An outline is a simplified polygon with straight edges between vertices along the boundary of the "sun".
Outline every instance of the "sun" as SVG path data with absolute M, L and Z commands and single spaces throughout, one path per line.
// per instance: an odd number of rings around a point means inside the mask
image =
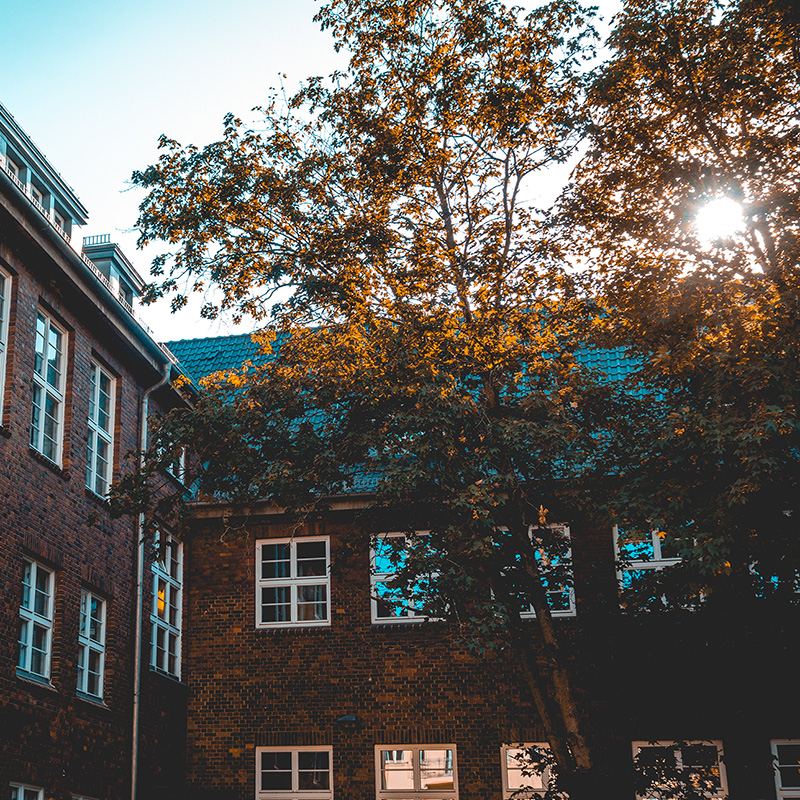
M 698 237 L 704 242 L 710 244 L 723 239 L 727 239 L 741 231 L 744 225 L 743 211 L 741 205 L 732 199 L 723 197 L 711 201 L 700 209 L 695 220 L 695 225 Z

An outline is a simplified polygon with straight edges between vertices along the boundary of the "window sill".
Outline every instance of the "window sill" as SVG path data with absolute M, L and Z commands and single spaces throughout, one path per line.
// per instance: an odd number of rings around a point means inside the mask
M 180 677 L 171 674 L 152 665 L 149 666 L 149 674 L 159 676 L 174 685 L 186 688 L 185 684 Z
M 29 446 L 29 451 L 34 459 L 52 471 L 61 478 L 66 481 L 70 480 L 70 475 L 68 470 L 55 463 L 38 451 Z
M 102 698 L 99 698 L 76 690 L 76 698 L 98 709 L 108 711 L 110 710 Z
M 255 632 L 276 633 L 284 632 L 289 633 L 301 633 L 315 631 L 323 631 L 331 629 L 331 622 L 327 621 L 314 624 L 303 623 L 274 625 L 268 624 L 256 625 Z
M 99 506 L 107 510 L 110 510 L 110 503 L 107 497 L 99 495 L 90 488 L 86 487 L 85 492 L 86 496 L 92 501 Z
M 56 690 L 49 678 L 30 673 L 17 667 L 16 672 L 16 677 L 20 680 L 28 684 L 32 685 L 51 691 L 55 692 Z

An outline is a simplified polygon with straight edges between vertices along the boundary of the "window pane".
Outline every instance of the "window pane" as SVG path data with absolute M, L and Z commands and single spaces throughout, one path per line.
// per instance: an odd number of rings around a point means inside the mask
M 326 542 L 298 542 L 296 546 L 297 554 L 297 575 L 301 577 L 325 575 L 327 567 L 326 550 Z
M 264 579 L 275 578 L 286 578 L 290 577 L 290 548 L 289 544 L 269 544 L 262 545 L 261 552 L 262 567 L 261 576 Z
M 298 620 L 315 621 L 325 620 L 327 617 L 327 587 L 323 585 L 313 585 L 309 586 L 298 586 L 297 590 L 298 594 Z
M 413 750 L 385 750 L 380 752 L 382 790 L 414 790 L 413 761 Z
M 376 582 L 374 586 L 375 592 L 377 596 L 376 607 L 376 616 L 380 619 L 402 618 L 411 615 L 407 601 L 402 598 L 399 590 L 388 587 L 384 582 Z
M 34 595 L 34 612 L 43 617 L 49 617 L 50 579 L 50 573 L 42 567 L 38 567 L 36 571 L 36 585 Z
M 285 622 L 290 621 L 290 587 L 284 586 L 282 587 L 264 587 L 261 592 L 262 622 Z
M 642 767 L 668 767 L 674 770 L 677 766 L 675 750 L 675 747 L 668 747 L 649 746 L 641 748 L 638 757 L 638 764 Z
M 321 790 L 330 788 L 329 763 L 329 753 L 325 751 L 318 752 L 300 751 L 298 755 L 298 789 Z
M 644 532 L 632 530 L 626 530 L 618 529 L 618 548 L 620 558 L 624 560 L 653 560 L 655 556 L 652 533 L 650 531 Z
M 779 769 L 781 788 L 800 788 L 800 767 L 780 767 Z
M 397 571 L 404 566 L 405 560 L 405 537 L 384 537 L 379 539 L 375 542 L 374 555 L 374 570 L 376 574 L 391 574 Z
M 292 779 L 291 752 L 261 752 L 261 790 L 292 790 Z
M 545 781 L 545 768 L 541 768 L 535 764 L 526 748 L 509 748 L 506 752 L 507 789 L 515 790 L 525 788 L 541 790 L 546 788 Z
M 450 790 L 454 789 L 453 761 L 452 750 L 422 750 L 420 754 L 420 761 L 421 789 L 443 789 Z
M 776 746 L 777 756 L 777 762 L 779 766 L 780 781 L 782 788 L 800 788 L 800 744 L 785 744 Z

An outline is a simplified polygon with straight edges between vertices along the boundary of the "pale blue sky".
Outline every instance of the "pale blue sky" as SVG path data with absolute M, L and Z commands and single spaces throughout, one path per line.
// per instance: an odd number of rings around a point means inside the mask
M 318 4 L 311 0 L 154 0 L 123 2 L 116 0 L 19 0 L 3 4 L 0 62 L 1 101 L 88 207 L 91 219 L 82 234 L 110 233 L 143 274 L 148 272 L 150 255 L 135 250 L 134 226 L 140 194 L 126 186 L 132 170 L 147 166 L 157 158 L 156 142 L 162 132 L 181 141 L 205 144 L 220 136 L 223 116 L 229 111 L 246 117 L 253 106 L 265 102 L 269 87 L 277 85 L 280 73 L 286 73 L 289 90 L 308 75 L 329 73 L 341 63 L 333 50 L 331 39 L 312 21 Z M 159 336 L 165 339 L 240 331 L 224 324 L 198 321 L 193 310 L 171 318 L 166 310 L 152 307 L 144 311 Z
M 184 143 L 203 145 L 220 137 L 223 116 L 230 111 L 247 118 L 252 107 L 265 102 L 270 87 L 277 85 L 282 72 L 289 92 L 309 75 L 328 74 L 344 63 L 334 52 L 331 38 L 312 20 L 319 3 L 310 0 L 78 0 L 4 0 L 0 36 L 0 100 L 89 208 L 90 220 L 82 235 L 110 233 L 146 277 L 152 255 L 135 249 L 134 225 L 141 194 L 126 185 L 132 171 L 156 161 L 158 136 L 163 133 Z M 146 318 L 161 339 L 244 332 L 223 321 L 211 323 L 200 320 L 195 306 L 172 317 L 164 304 L 145 309 Z

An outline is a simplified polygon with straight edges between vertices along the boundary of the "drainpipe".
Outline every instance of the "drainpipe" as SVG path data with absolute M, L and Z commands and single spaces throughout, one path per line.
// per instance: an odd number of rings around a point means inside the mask
M 137 800 L 138 784 L 140 709 L 142 662 L 142 640 L 144 584 L 144 513 L 138 515 L 136 528 L 137 540 L 136 616 L 135 633 L 134 678 L 131 769 L 131 800 Z M 164 373 L 160 380 L 144 392 L 141 404 L 141 418 L 139 447 L 140 451 L 139 466 L 144 466 L 144 452 L 147 446 L 149 402 L 150 395 L 168 383 L 170 375 L 171 364 L 167 363 L 164 368 Z

